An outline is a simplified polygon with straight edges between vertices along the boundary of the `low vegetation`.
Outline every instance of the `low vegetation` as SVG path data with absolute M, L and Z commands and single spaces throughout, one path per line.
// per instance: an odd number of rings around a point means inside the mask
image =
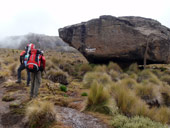
M 170 125 L 170 82 L 169 77 L 170 73 L 169 69 L 170 65 L 164 65 L 159 68 L 159 65 L 150 65 L 145 67 L 147 68 L 141 71 L 136 63 L 131 65 L 126 69 L 121 69 L 118 64 L 111 62 L 107 65 L 99 65 L 89 64 L 83 56 L 78 53 L 65 53 L 52 51 L 48 51 L 44 53 L 47 60 L 46 72 L 43 72 L 42 79 L 42 83 L 40 88 L 38 97 L 35 101 L 31 100 L 26 101 L 27 106 L 25 113 L 29 120 L 30 127 L 35 128 L 39 127 L 42 128 L 55 126 L 56 121 L 55 114 L 55 107 L 53 104 L 65 107 L 69 107 L 80 110 L 89 111 L 103 120 L 107 117 L 106 123 L 111 127 L 116 128 L 167 128 L 166 124 Z M 24 95 L 29 95 L 29 89 L 26 85 L 26 78 L 27 76 L 26 71 L 22 71 L 22 84 L 17 84 L 13 81 L 17 79 L 17 69 L 19 65 L 19 53 L 22 51 L 3 49 L 0 52 L 5 54 L 0 54 L 1 59 L 0 62 L 0 81 L 7 91 L 3 96 L 3 101 L 7 102 L 21 100 Z M 12 109 L 19 105 L 11 104 Z M 26 93 L 21 96 L 20 93 Z M 102 113 L 102 116 L 99 114 Z

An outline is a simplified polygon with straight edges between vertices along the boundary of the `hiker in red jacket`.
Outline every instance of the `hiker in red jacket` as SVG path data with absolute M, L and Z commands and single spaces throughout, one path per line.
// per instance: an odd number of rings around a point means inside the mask
M 30 50 L 34 48 L 35 47 L 34 44 L 31 43 L 29 44 L 25 47 L 25 50 L 21 52 L 20 57 L 20 65 L 18 69 L 18 73 L 17 71 L 18 75 L 18 81 L 17 79 L 16 83 L 21 83 L 21 74 L 22 70 L 26 69 L 26 64 Z M 27 69 L 27 86 L 29 86 L 30 80 L 30 73 Z
M 30 98 L 36 98 L 38 96 L 38 92 L 41 82 L 41 75 L 42 71 L 45 71 L 45 67 L 46 61 L 42 51 L 35 49 L 33 49 L 30 51 L 30 55 L 27 63 L 27 68 L 31 73 L 31 85 Z

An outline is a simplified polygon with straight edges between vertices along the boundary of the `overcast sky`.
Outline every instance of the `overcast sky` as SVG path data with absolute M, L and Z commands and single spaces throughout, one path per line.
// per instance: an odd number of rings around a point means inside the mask
M 0 0 L 0 38 L 7 36 L 22 35 L 30 33 L 35 33 L 58 36 L 58 29 L 66 26 L 90 20 L 90 19 L 97 18 L 102 15 L 123 16 L 140 16 L 157 20 L 162 24 L 170 28 L 170 0 Z

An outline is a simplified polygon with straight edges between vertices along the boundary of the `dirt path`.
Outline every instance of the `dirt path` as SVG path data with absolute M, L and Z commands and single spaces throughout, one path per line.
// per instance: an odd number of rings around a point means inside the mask
M 65 107 L 56 106 L 57 115 L 59 115 L 58 118 L 59 116 L 58 120 L 64 124 L 64 125 L 69 126 L 73 128 L 106 128 L 108 127 L 104 124 L 98 119 L 90 115 L 85 114 L 80 112 L 77 110 Z M 2 84 L 0 84 L 0 128 L 22 128 L 23 126 L 22 124 L 23 116 L 19 115 L 17 115 L 10 113 L 9 105 L 13 102 L 15 102 L 18 100 L 24 100 L 20 98 L 26 97 L 26 92 L 23 91 L 19 94 L 16 94 L 18 98 L 14 101 L 10 102 L 6 102 L 2 101 L 3 96 L 6 91 L 10 89 L 14 89 L 15 88 L 4 88 Z M 16 87 L 15 89 L 21 89 L 21 88 Z M 24 95 L 19 95 L 22 94 L 24 93 Z
M 3 96 L 6 92 L 7 90 L 8 89 L 3 87 L 3 83 L 1 83 L 0 86 L 0 128 L 20 128 L 24 127 L 20 124 L 22 124 L 23 115 L 17 114 L 13 114 L 10 110 L 9 106 L 10 104 L 15 102 L 22 101 L 24 97 L 21 97 L 20 94 L 23 94 L 21 93 L 19 94 L 18 92 L 16 95 L 16 100 L 9 102 L 2 101 Z M 23 91 L 24 94 L 25 92 Z
M 4 128 L 2 125 L 2 119 L 1 121 L 2 115 L 3 115 L 8 112 L 9 112 L 9 103 L 5 102 L 2 101 L 3 94 L 5 89 L 2 87 L 2 84 L 0 84 L 0 128 Z
M 106 125 L 101 123 L 101 121 L 98 121 L 100 120 L 90 115 L 85 114 L 78 111 L 74 109 L 63 107 L 57 106 L 56 108 L 57 114 L 58 114 L 62 117 L 59 119 L 57 119 L 65 124 L 65 125 L 70 126 L 73 128 L 107 128 L 107 126 Z

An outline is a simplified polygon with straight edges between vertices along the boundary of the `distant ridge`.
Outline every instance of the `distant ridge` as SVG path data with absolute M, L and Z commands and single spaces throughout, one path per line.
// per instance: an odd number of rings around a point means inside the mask
M 61 47 L 67 47 L 68 45 L 57 36 L 51 36 L 40 34 L 30 33 L 26 35 L 16 36 L 11 36 L 4 38 L 6 39 L 0 40 L 0 48 L 5 48 L 20 49 L 24 49 L 25 46 L 29 43 L 33 43 L 35 44 L 37 48 L 44 49 L 55 49 L 60 46 Z

